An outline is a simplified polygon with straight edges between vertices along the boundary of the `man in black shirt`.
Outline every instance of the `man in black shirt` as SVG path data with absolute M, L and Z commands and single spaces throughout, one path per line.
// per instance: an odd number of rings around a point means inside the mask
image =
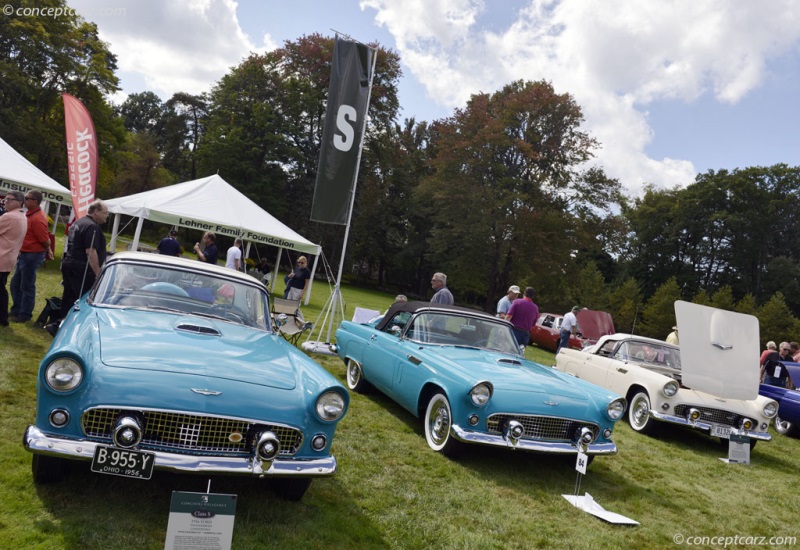
M 217 264 L 218 250 L 215 241 L 215 234 L 211 232 L 206 232 L 203 236 L 202 242 L 203 241 L 205 247 L 202 251 L 199 243 L 195 243 L 194 250 L 199 260 L 212 264 Z
M 92 287 L 106 258 L 106 241 L 101 227 L 106 221 L 109 214 L 108 209 L 102 201 L 98 199 L 89 206 L 87 214 L 72 224 L 69 230 L 67 249 L 62 260 L 63 292 L 61 306 L 61 314 L 62 320 L 77 300 Z
M 179 256 L 181 255 L 181 248 L 180 244 L 177 240 L 177 231 L 174 229 L 169 231 L 168 236 L 161 240 L 157 246 L 157 249 L 159 253 L 164 255 Z

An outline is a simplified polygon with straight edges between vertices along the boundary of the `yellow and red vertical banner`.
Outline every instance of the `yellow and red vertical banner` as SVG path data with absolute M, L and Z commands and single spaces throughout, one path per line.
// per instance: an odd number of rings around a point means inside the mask
M 66 141 L 68 164 L 68 174 L 72 199 L 74 219 L 77 220 L 85 215 L 89 205 L 95 199 L 98 159 L 96 132 L 91 116 L 86 108 L 77 98 L 66 93 L 62 95 L 65 113 Z

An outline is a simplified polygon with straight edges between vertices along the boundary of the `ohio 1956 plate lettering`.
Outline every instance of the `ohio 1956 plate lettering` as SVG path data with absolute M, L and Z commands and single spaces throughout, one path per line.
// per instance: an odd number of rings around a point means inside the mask
M 91 466 L 92 472 L 142 479 L 151 479 L 155 458 L 155 454 L 151 453 L 98 445 L 95 450 Z

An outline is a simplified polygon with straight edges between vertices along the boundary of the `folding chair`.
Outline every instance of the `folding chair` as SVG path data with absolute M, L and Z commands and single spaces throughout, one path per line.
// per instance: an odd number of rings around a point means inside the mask
M 289 300 L 281 298 L 273 298 L 272 305 L 272 313 L 273 323 L 279 333 L 288 341 L 294 345 L 296 345 L 302 334 L 306 331 L 312 329 L 312 323 L 304 320 L 300 307 L 300 300 Z

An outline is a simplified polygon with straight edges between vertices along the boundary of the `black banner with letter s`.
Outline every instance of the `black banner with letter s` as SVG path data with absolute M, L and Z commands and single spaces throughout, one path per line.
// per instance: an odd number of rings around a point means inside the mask
M 328 97 L 328 101 L 317 175 L 310 219 L 321 223 L 347 224 L 348 212 L 355 183 L 370 92 L 370 74 L 373 51 L 365 45 L 336 37 L 335 41 Z

